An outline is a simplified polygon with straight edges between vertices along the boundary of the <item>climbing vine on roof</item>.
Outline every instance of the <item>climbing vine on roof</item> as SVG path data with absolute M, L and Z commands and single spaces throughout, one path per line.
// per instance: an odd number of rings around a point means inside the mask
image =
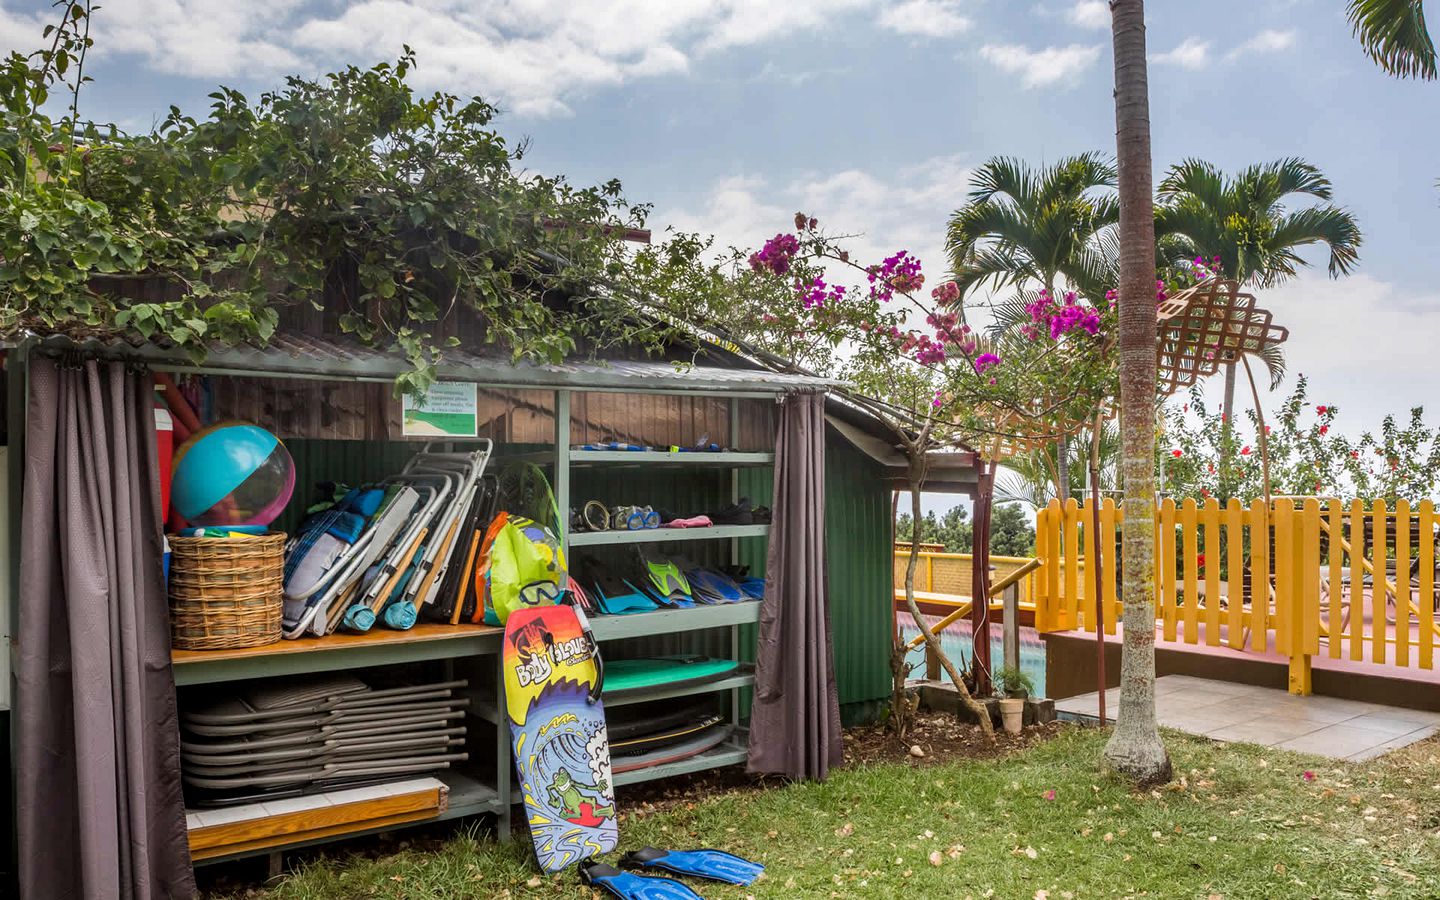
M 525 146 L 508 143 L 494 128 L 496 109 L 479 97 L 416 93 L 409 81 L 418 61 L 408 48 L 396 62 L 339 71 L 314 79 L 296 77 L 254 99 L 222 86 L 203 117 L 174 108 L 147 134 L 127 134 L 83 117 L 91 5 L 62 3 L 63 20 L 45 30 L 46 47 L 28 55 L 13 52 L 0 66 L 0 194 L 0 334 L 30 331 L 165 341 L 201 355 L 208 344 L 264 343 L 276 328 L 281 308 L 341 295 L 340 327 L 373 346 L 398 346 L 416 366 L 407 386 L 426 384 L 444 346 L 432 336 L 435 324 L 458 304 L 472 308 L 485 322 L 485 337 L 520 359 L 551 361 L 616 343 L 657 346 L 664 330 L 636 319 L 633 307 L 592 288 L 625 275 L 624 231 L 642 226 L 648 208 L 627 202 L 617 181 L 585 187 L 523 169 Z M 163 284 L 159 299 L 135 299 L 136 284 Z

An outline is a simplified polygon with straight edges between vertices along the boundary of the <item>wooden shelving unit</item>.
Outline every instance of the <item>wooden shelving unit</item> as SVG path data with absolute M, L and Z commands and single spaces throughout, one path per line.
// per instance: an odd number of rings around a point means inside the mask
M 408 821 L 429 821 L 493 813 L 501 839 L 508 837 L 513 805 L 513 767 L 498 685 L 504 683 L 499 661 L 504 629 L 474 624 L 450 625 L 423 623 L 405 632 L 378 628 L 364 634 L 343 634 L 283 641 L 263 647 L 222 651 L 173 651 L 175 684 L 181 688 L 242 680 L 350 670 L 371 671 L 379 667 L 420 662 L 484 658 L 496 676 L 494 685 L 475 684 L 469 689 L 471 718 L 494 725 L 494 767 L 468 767 L 434 773 L 448 788 L 446 803 L 434 814 L 409 811 L 383 823 L 368 825 L 362 820 L 327 827 L 238 846 L 234 851 L 209 846 L 204 863 L 300 847 L 391 828 Z M 494 464 L 523 459 L 549 465 L 558 508 L 570 508 L 571 469 L 684 470 L 700 473 L 730 471 L 731 500 L 738 491 L 737 469 L 773 465 L 774 454 L 741 452 L 585 451 L 570 448 L 570 391 L 557 389 L 555 451 L 498 456 Z M 730 677 L 702 684 L 657 687 L 610 701 L 614 706 L 708 694 L 729 695 L 729 720 L 735 731 L 723 744 L 692 758 L 617 775 L 614 780 L 620 785 L 742 763 L 746 755 L 740 694 L 755 684 L 753 670 L 744 666 Z M 747 602 L 591 618 L 593 633 L 602 642 L 711 630 L 727 632 L 729 652 L 738 659 L 743 627 L 758 622 L 760 603 Z M 698 529 L 658 529 L 569 534 L 566 549 L 702 541 L 728 541 L 733 554 L 743 541 L 768 539 L 768 524 L 715 526 Z M 732 434 L 737 433 L 738 398 L 731 398 Z

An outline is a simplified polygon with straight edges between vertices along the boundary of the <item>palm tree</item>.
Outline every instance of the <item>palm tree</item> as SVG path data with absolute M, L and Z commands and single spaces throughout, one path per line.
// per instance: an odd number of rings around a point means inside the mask
M 1303 247 L 1322 244 L 1329 250 L 1328 271 L 1336 279 L 1354 268 L 1362 238 L 1357 221 L 1349 211 L 1331 204 L 1332 184 L 1316 166 L 1296 157 L 1250 166 L 1230 178 L 1208 162 L 1190 158 L 1172 167 L 1160 184 L 1156 225 L 1162 262 L 1175 263 L 1202 255 L 1207 261 L 1218 255 L 1225 274 L 1254 287 L 1272 287 L 1289 279 L 1308 263 L 1296 252 Z M 1236 359 L 1226 365 L 1222 413 L 1227 427 L 1233 423 Z M 1284 374 L 1284 358 L 1277 348 L 1261 356 L 1271 373 L 1272 388 Z M 1317 199 L 1322 204 L 1288 211 L 1284 202 L 1293 197 Z
M 1116 175 L 1114 166 L 1100 153 L 1088 153 L 1062 159 L 1051 167 L 1034 170 L 1020 160 L 1002 157 L 993 158 L 976 170 L 968 202 L 953 214 L 947 229 L 947 246 L 954 278 L 963 294 L 988 284 L 997 290 L 1012 286 L 1031 293 L 1043 287 L 1054 297 L 1059 288 L 1072 288 L 1095 300 L 1114 284 L 1114 232 L 1119 210 L 1113 192 Z M 1061 497 L 1070 496 L 1068 452 L 1061 450 L 1058 480 Z M 1023 300 L 1011 307 L 1023 307 Z
M 1168 781 L 1172 766 L 1159 734 L 1155 709 L 1155 623 L 1154 601 L 1155 519 L 1154 403 L 1157 372 L 1155 305 L 1155 227 L 1144 11 L 1144 0 L 1111 0 L 1117 134 L 1120 269 L 1119 292 L 1119 375 L 1121 395 L 1122 478 L 1124 490 L 1122 616 L 1124 630 L 1121 673 L 1121 696 L 1116 727 L 1103 753 L 1106 765 L 1142 784 Z
M 1057 499 L 1058 443 L 1034 449 L 1030 453 L 1006 459 L 1003 465 L 1005 477 L 996 481 L 996 503 L 1023 503 L 1037 510 L 1045 507 L 1051 499 Z M 1098 451 L 1099 487 L 1102 492 L 1114 492 L 1118 487 L 1118 469 L 1120 446 L 1118 427 L 1106 422 L 1102 428 Z M 1092 431 L 1084 428 L 1069 443 L 1069 471 L 1076 496 L 1083 496 L 1089 493 L 1089 458 L 1092 445 Z
M 1424 80 L 1436 80 L 1437 73 L 1437 52 L 1425 22 L 1422 0 L 1351 0 L 1347 10 L 1348 17 L 1365 52 L 1389 74 L 1403 78 L 1414 77 Z

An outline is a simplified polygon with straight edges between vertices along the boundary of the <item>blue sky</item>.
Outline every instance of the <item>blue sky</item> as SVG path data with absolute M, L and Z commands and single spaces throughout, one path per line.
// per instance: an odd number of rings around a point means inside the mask
M 420 86 L 483 95 L 505 108 L 501 131 L 532 142 L 531 166 L 588 183 L 618 176 L 632 198 L 656 204 L 652 225 L 716 232 L 723 241 L 752 246 L 780 229 L 801 208 L 838 230 L 861 233 L 865 252 L 910 249 L 940 272 L 939 246 L 946 215 L 964 199 L 969 170 L 993 155 L 1014 155 L 1036 164 L 1090 149 L 1114 152 L 1108 14 L 1102 0 L 819 0 L 789 4 L 748 0 L 236 0 L 108 0 L 94 18 L 97 43 L 83 112 L 133 130 L 146 128 L 172 103 L 198 115 L 217 82 L 255 93 L 278 84 L 283 75 L 393 58 L 403 42 L 416 47 Z M 1435 253 L 1440 219 L 1439 86 L 1394 81 L 1376 70 L 1356 48 L 1338 0 L 1221 0 L 1199 4 L 1172 0 L 1148 3 L 1153 135 L 1156 170 L 1189 155 L 1229 168 L 1291 155 L 1304 156 L 1332 177 L 1338 201 L 1356 212 L 1366 236 L 1358 275 L 1333 283 L 1320 267 L 1260 298 L 1291 331 L 1291 369 L 1311 376 L 1313 399 L 1341 407 L 1340 427 L 1355 432 L 1428 399 L 1440 330 L 1440 253 Z M 0 0 L 0 46 L 36 46 L 49 3 Z

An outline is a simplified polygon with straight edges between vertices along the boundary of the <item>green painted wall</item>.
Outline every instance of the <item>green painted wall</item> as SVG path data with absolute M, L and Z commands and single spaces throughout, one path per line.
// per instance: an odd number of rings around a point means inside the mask
M 826 454 L 826 537 L 834 660 L 842 715 L 847 724 L 873 720 L 890 695 L 889 656 L 893 630 L 891 558 L 891 493 L 881 480 L 880 466 L 833 432 L 828 436 Z M 740 493 L 769 497 L 773 475 L 768 469 L 742 472 Z M 744 559 L 756 572 L 764 572 L 763 550 Z

